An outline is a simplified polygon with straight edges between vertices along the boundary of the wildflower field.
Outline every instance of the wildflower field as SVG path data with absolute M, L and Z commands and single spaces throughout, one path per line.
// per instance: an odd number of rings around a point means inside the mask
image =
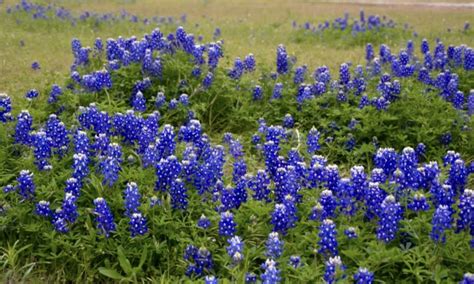
M 457 0 L 442 7 L 432 3 L 376 5 L 325 3 L 316 1 L 248 0 L 225 1 L 209 0 L 172 1 L 168 0 L 55 1 L 5 0 L 0 2 L 0 281 L 4 283 L 130 283 L 474 283 L 474 26 L 474 4 Z

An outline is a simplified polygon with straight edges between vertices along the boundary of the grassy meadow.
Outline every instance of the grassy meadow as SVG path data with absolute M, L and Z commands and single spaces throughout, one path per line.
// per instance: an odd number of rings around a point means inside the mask
M 76 17 L 86 12 L 119 16 L 124 11 L 139 18 L 135 23 L 127 19 L 100 21 L 92 17 L 82 20 L 60 19 L 47 11 L 47 19 L 36 19 L 26 11 L 6 12 L 21 1 L 5 0 L 0 3 L 0 189 L 0 281 L 4 283 L 450 283 L 474 283 L 474 267 L 474 141 L 474 74 L 465 55 L 464 65 L 457 64 L 443 49 L 435 59 L 448 62 L 442 67 L 429 67 L 428 80 L 419 76 L 426 65 L 419 45 L 427 38 L 432 52 L 441 45 L 459 47 L 466 55 L 474 46 L 474 8 L 432 6 L 428 3 L 472 3 L 468 1 L 392 1 L 388 4 L 358 4 L 305 0 L 66 0 L 33 2 L 65 7 Z M 354 35 L 349 31 L 330 28 L 318 34 L 304 28 L 306 22 L 314 26 L 349 14 L 349 19 L 359 18 L 361 9 L 368 15 L 382 15 L 396 23 L 394 28 L 379 28 Z M 252 52 L 257 67 L 247 67 L 236 76 L 236 57 L 243 59 Z M 70 44 L 74 37 L 91 48 L 85 59 Z M 191 50 L 179 36 L 179 26 L 195 38 Z M 210 58 L 221 46 L 223 55 L 218 64 L 212 66 Z M 378 54 L 382 43 L 390 47 L 391 56 L 387 59 Z M 163 34 L 156 48 L 152 32 L 157 26 Z M 366 44 L 371 43 L 375 54 L 366 60 Z M 103 51 L 94 47 L 95 38 L 103 39 Z M 374 56 L 386 60 L 377 72 Z M 275 232 L 282 242 L 271 252 Z M 52 101 L 53 83 L 62 89 Z M 119 42 L 118 52 L 108 48 L 109 42 Z M 414 42 L 414 51 L 406 51 L 408 39 Z M 147 49 L 133 53 L 146 41 Z M 139 57 L 128 62 L 127 53 Z M 33 62 L 39 62 L 40 69 L 32 69 Z M 344 66 L 351 80 L 344 80 Z M 152 17 L 164 17 L 158 24 Z M 281 85 L 279 98 L 274 94 Z M 305 73 L 297 79 L 297 70 Z M 204 218 L 208 226 L 199 225 Z

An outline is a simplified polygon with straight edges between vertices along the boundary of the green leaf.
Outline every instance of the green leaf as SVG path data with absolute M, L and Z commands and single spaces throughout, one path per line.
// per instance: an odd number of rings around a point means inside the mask
M 118 273 L 118 272 L 112 269 L 110 269 L 103 267 L 99 267 L 98 269 L 101 274 L 103 274 L 103 275 L 116 280 L 120 280 L 123 279 L 123 276 Z
M 139 268 L 143 267 L 142 266 L 145 262 L 147 258 L 148 253 L 147 252 L 147 247 L 144 247 L 143 251 L 142 252 L 142 253 L 138 267 Z
M 120 245 L 117 249 L 118 260 L 120 265 L 123 270 L 127 275 L 131 275 L 133 272 L 132 267 L 129 260 L 126 257 L 121 246 Z

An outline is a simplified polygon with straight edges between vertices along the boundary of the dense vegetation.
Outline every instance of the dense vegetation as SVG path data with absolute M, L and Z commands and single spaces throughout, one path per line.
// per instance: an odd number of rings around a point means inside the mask
M 227 47 L 216 32 L 214 42 L 205 43 L 180 27 L 168 34 L 156 27 L 142 37 L 120 37 L 86 43 L 72 38 L 71 45 L 74 60 L 67 80 L 28 91 L 23 98 L 0 94 L 0 186 L 0 237 L 1 241 L 0 270 L 4 281 L 81 281 L 168 282 L 174 281 L 293 283 L 366 283 L 471 282 L 474 269 L 474 193 L 473 189 L 474 157 L 474 92 L 474 51 L 470 46 L 420 40 L 400 25 L 360 13 L 355 29 L 346 16 L 317 31 L 296 28 L 290 38 L 295 41 L 320 41 L 338 48 L 361 44 L 366 50 L 362 65 L 342 63 L 337 71 L 325 66 L 306 66 L 282 45 L 270 47 L 276 54 L 275 64 L 260 63 L 258 56 L 242 54 L 229 68 L 222 63 Z M 23 0 L 21 5 L 8 12 L 20 16 L 36 15 L 39 21 L 65 20 L 78 25 L 139 20 L 137 16 L 94 15 L 83 19 L 62 8 L 37 6 Z M 407 40 L 406 47 L 398 52 L 390 49 L 388 38 Z M 36 61 L 31 68 L 42 68 Z

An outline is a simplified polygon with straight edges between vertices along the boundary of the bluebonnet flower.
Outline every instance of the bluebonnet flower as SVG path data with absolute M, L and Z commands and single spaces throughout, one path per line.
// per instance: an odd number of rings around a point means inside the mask
M 337 235 L 336 226 L 333 221 L 329 219 L 325 219 L 321 224 L 319 229 L 319 233 L 318 235 L 320 239 L 318 243 L 320 247 L 318 252 L 325 256 L 333 256 L 338 255 L 338 244 L 336 238 Z
M 368 62 L 371 62 L 374 58 L 375 55 L 373 47 L 371 43 L 368 43 L 366 46 L 366 57 L 365 57 Z
M 58 208 L 53 215 L 51 222 L 53 225 L 55 230 L 60 233 L 65 233 L 69 232 L 68 224 L 67 223 L 64 217 L 64 214 L 62 209 L 60 208 Z
M 282 97 L 283 85 L 282 83 L 276 83 L 274 86 L 272 94 L 271 100 L 276 99 L 280 99 Z
M 347 150 L 351 151 L 355 148 L 356 144 L 356 141 L 354 137 L 350 132 L 347 137 L 347 142 L 346 140 L 345 146 L 347 149 Z
M 58 153 L 62 155 L 67 150 L 69 143 L 68 131 L 64 123 L 59 120 L 55 114 L 51 114 L 48 119 L 46 123 L 45 131 L 50 143 L 49 143 L 52 148 L 56 148 Z
M 228 211 L 221 213 L 221 218 L 219 222 L 219 235 L 222 236 L 227 236 L 229 237 L 234 236 L 236 229 L 236 224 L 234 221 L 234 217 L 232 213 Z
M 345 269 L 345 267 L 342 263 L 340 256 L 333 256 L 335 257 L 330 257 L 328 261 L 325 262 L 325 267 L 324 280 L 329 284 L 333 284 L 345 277 L 345 275 L 341 275 Z
M 294 126 L 294 122 L 295 124 L 293 117 L 292 118 L 291 114 L 286 114 L 283 121 L 283 127 L 288 128 L 293 128 Z
M 281 280 L 280 271 L 277 267 L 277 263 L 272 259 L 267 259 L 265 263 L 261 267 L 265 270 L 264 273 L 260 276 L 263 284 L 273 284 L 280 283 Z
M 52 168 L 48 161 L 52 154 L 51 147 L 51 138 L 47 137 L 46 133 L 43 130 L 33 134 L 33 143 L 35 162 L 39 170 L 46 170 Z
M 115 231 L 116 227 L 112 213 L 104 198 L 99 197 L 94 200 L 95 207 L 92 214 L 96 215 L 95 220 L 97 229 L 99 230 L 99 234 L 103 234 L 104 236 L 108 238 L 111 232 Z
M 295 72 L 293 80 L 294 84 L 298 85 L 299 84 L 303 83 L 304 81 L 305 74 L 307 70 L 307 66 L 305 65 L 301 66 L 300 66 L 295 69 Z
M 358 165 L 351 167 L 350 172 L 351 176 L 351 180 L 353 187 L 354 192 L 353 193 L 355 197 L 360 201 L 363 197 L 364 193 L 367 182 L 367 177 L 363 166 Z
M 2 122 L 4 123 L 9 121 L 12 120 L 11 110 L 12 110 L 11 98 L 6 94 L 4 93 L 0 93 L 0 122 Z
M 446 230 L 451 228 L 452 218 L 451 213 L 451 209 L 446 205 L 440 205 L 435 211 L 433 215 L 432 224 L 432 228 L 430 236 L 433 241 L 437 243 L 445 243 L 446 239 Z
M 227 241 L 229 245 L 227 246 L 226 251 L 227 249 L 227 254 L 232 258 L 233 262 L 237 264 L 238 263 L 243 260 L 244 257 L 243 252 L 244 243 L 240 237 L 239 236 L 235 236 L 233 237 L 228 239 Z
M 283 234 L 286 234 L 288 229 L 290 228 L 292 224 L 292 220 L 290 220 L 292 213 L 290 209 L 284 204 L 279 203 L 275 205 L 274 211 L 272 213 L 271 223 L 274 227 L 273 231 L 279 232 Z
M 470 284 L 474 283 L 474 274 L 470 273 L 466 273 L 463 275 L 463 279 L 458 283 L 461 284 Z
M 349 83 L 350 79 L 350 73 L 349 66 L 347 63 L 343 63 L 340 65 L 339 74 L 340 76 L 339 81 L 342 85 L 346 85 Z
M 65 193 L 70 193 L 75 196 L 78 197 L 80 196 L 81 190 L 81 184 L 76 178 L 72 177 L 68 179 L 67 179 L 65 183 L 66 183 L 66 186 L 64 190 Z
M 457 91 L 454 95 L 452 102 L 454 108 L 459 109 L 463 109 L 465 101 L 464 93 L 461 91 Z
M 60 86 L 56 84 L 53 84 L 51 88 L 50 95 L 49 93 L 48 103 L 54 103 L 58 101 L 58 97 L 62 95 L 62 90 Z
M 161 206 L 162 203 L 160 199 L 157 198 L 159 197 L 153 196 L 151 198 L 150 196 L 149 202 L 150 208 L 153 208 L 157 206 Z
M 121 168 L 119 160 L 115 158 L 107 156 L 104 160 L 102 160 L 100 164 L 103 177 L 103 185 L 107 184 L 109 186 L 113 186 L 113 185 L 118 179 L 118 175 Z
M 414 196 L 413 199 L 407 206 L 409 209 L 416 212 L 421 211 L 425 211 L 429 210 L 430 207 L 426 200 L 426 197 L 421 193 L 417 192 Z
M 27 170 L 22 170 L 17 178 L 18 185 L 17 186 L 17 190 L 20 195 L 25 199 L 33 199 L 35 194 L 35 187 L 36 189 L 33 179 L 33 173 Z
M 289 67 L 288 60 L 288 56 L 285 48 L 281 43 L 279 46 L 278 44 L 277 51 L 276 59 L 277 73 L 280 74 L 286 74 L 288 71 Z
M 257 275 L 253 273 L 246 273 L 245 276 L 245 284 L 249 284 L 256 283 L 257 279 Z
M 171 186 L 173 181 L 178 177 L 181 171 L 182 167 L 175 155 L 170 155 L 166 160 L 162 159 L 158 162 L 156 166 L 156 170 L 157 180 L 155 184 L 155 190 L 165 191 Z
M 244 71 L 245 66 L 240 57 L 237 57 L 234 62 L 234 66 L 232 70 L 230 70 L 228 74 L 230 78 L 236 80 L 240 79 Z
M 86 132 L 82 131 L 77 131 L 76 135 L 74 135 L 74 152 L 77 154 L 83 154 L 87 156 L 89 155 L 90 146 L 90 142 L 89 137 L 88 137 Z
M 415 151 L 418 157 L 420 157 L 424 155 L 426 151 L 426 146 L 422 143 L 420 143 L 416 146 Z
M 162 107 L 166 102 L 166 98 L 164 93 L 162 92 L 158 92 L 156 97 L 155 100 L 155 107 L 158 108 Z
M 32 117 L 28 111 L 29 110 L 22 110 L 20 114 L 17 117 L 17 124 L 15 130 L 15 142 L 18 143 L 26 145 L 30 145 L 32 142 L 32 136 L 30 133 L 32 129 L 33 118 Z
M 17 188 L 10 184 L 9 184 L 4 187 L 3 188 L 3 192 L 6 193 L 12 192 L 16 190 Z
M 370 103 L 369 99 L 367 95 L 363 95 L 360 100 L 358 107 L 360 109 L 362 109 L 369 105 L 370 105 Z
M 283 251 L 283 249 L 284 241 L 279 239 L 279 233 L 277 232 L 271 232 L 268 237 L 267 241 L 266 242 L 266 251 L 265 255 L 270 258 L 275 259 L 280 257 Z
M 419 173 L 417 170 L 418 159 L 416 153 L 414 149 L 410 147 L 405 147 L 400 155 L 399 164 L 400 169 L 403 174 L 404 178 L 407 185 L 413 188 L 419 188 Z
M 36 204 L 35 211 L 35 213 L 39 216 L 45 217 L 48 218 L 52 216 L 52 212 L 50 208 L 50 204 L 48 201 L 42 200 Z
M 369 271 L 367 268 L 360 267 L 354 275 L 353 277 L 356 284 L 372 284 L 374 281 L 374 273 Z
M 447 133 L 442 134 L 440 138 L 440 142 L 444 145 L 446 146 L 450 144 L 452 141 L 452 137 L 451 133 L 447 132 Z
M 474 90 L 471 90 L 467 100 L 467 112 L 469 116 L 473 116 L 474 114 Z
M 265 170 L 258 170 L 256 175 L 250 179 L 249 183 L 249 187 L 254 193 L 253 198 L 256 200 L 264 200 L 267 202 L 271 201 L 270 200 L 269 196 L 270 192 L 269 186 L 270 182 L 268 175 Z
M 209 276 L 209 275 L 205 277 L 204 282 L 206 284 L 218 284 L 218 281 L 216 277 L 212 275 Z
M 474 49 L 470 48 L 465 48 L 464 51 L 464 69 L 468 71 L 473 70 L 474 70 Z
M 452 165 L 449 171 L 449 176 L 448 181 L 451 186 L 456 193 L 461 192 L 465 189 L 464 188 L 467 183 L 468 172 L 465 164 L 463 160 L 461 159 L 456 159 Z
M 130 233 L 131 231 L 131 236 L 134 237 L 138 235 L 143 235 L 147 233 L 148 232 L 147 219 L 140 213 L 133 213 L 130 218 L 129 227 Z
M 392 175 L 395 170 L 396 170 L 397 164 L 398 156 L 394 149 L 392 148 L 379 148 L 374 158 L 374 162 L 377 168 L 379 168 L 383 169 L 384 173 L 388 176 Z
M 254 71 L 256 67 L 256 63 L 254 55 L 251 53 L 249 53 L 244 59 L 244 61 L 245 71 L 250 72 Z
M 181 94 L 179 98 L 179 102 L 184 106 L 188 106 L 189 104 L 189 96 L 186 94 Z
M 98 37 L 98 38 L 95 39 L 94 44 L 94 48 L 97 53 L 101 53 L 103 50 L 103 43 L 102 39 Z
M 208 218 L 203 214 L 202 214 L 197 223 L 197 225 L 198 227 L 203 229 L 207 229 L 211 226 L 211 222 L 210 222 L 209 218 Z
M 187 190 L 184 183 L 180 178 L 174 180 L 171 184 L 170 190 L 171 200 L 171 204 L 173 209 L 181 209 L 185 210 L 187 208 L 188 202 L 187 198 L 188 198 L 187 194 Z
M 289 260 L 289 265 L 296 269 L 300 267 L 302 264 L 301 265 L 301 260 L 300 256 L 292 255 Z
M 146 111 L 146 100 L 142 92 L 138 91 L 133 97 L 131 102 L 132 106 L 135 111 L 142 112 Z
M 457 222 L 456 232 L 460 232 L 466 228 L 469 228 L 471 237 L 471 248 L 474 247 L 474 191 L 469 189 L 465 189 L 463 193 L 460 197 L 458 206 L 459 208 L 459 214 Z
M 323 218 L 324 212 L 324 208 L 318 201 L 315 206 L 312 207 L 311 212 L 309 216 L 309 219 L 315 221 L 321 221 L 325 218 Z
M 74 223 L 77 219 L 79 214 L 78 213 L 78 208 L 76 204 L 77 198 L 77 197 L 70 193 L 65 193 L 64 199 L 62 205 L 62 212 L 65 220 L 71 223 Z
M 100 167 L 103 178 L 103 184 L 107 184 L 108 186 L 112 186 L 118 179 L 119 173 L 121 169 L 122 155 L 122 151 L 120 146 L 116 143 L 111 143 L 108 147 L 106 155 L 100 163 Z
M 277 160 L 279 148 L 278 144 L 277 144 L 273 141 L 267 141 L 264 145 L 263 149 L 265 160 L 266 169 L 268 173 L 272 176 L 275 176 L 278 167 Z
M 436 182 L 432 184 L 430 191 L 432 202 L 435 208 L 436 208 L 440 205 L 445 205 L 449 207 L 453 204 L 454 204 L 454 198 L 456 194 L 452 186 L 448 184 L 444 184 L 442 185 L 438 183 L 440 182 Z
M 139 208 L 141 204 L 140 200 L 141 198 L 137 184 L 134 182 L 128 182 L 124 191 L 124 199 L 125 215 L 129 217 L 130 217 L 135 213 L 139 213 Z
M 246 189 L 248 185 L 248 178 L 250 177 L 243 175 L 239 175 L 242 173 L 236 173 L 234 172 L 233 178 L 236 185 L 234 189 L 234 193 L 236 201 L 236 208 L 239 208 L 241 204 L 246 202 L 248 197 L 247 191 Z M 245 166 L 242 170 L 246 170 L 245 162 L 243 165 Z M 235 172 L 236 168 L 234 168 Z M 239 171 L 238 167 L 237 170 Z
M 353 239 L 358 238 L 358 235 L 356 231 L 356 228 L 352 227 L 348 227 L 348 228 L 344 230 L 344 234 L 350 239 Z
M 84 179 L 89 173 L 88 160 L 87 156 L 84 154 L 80 153 L 78 154 L 74 154 L 73 157 L 73 177 L 78 180 L 80 181 Z
M 214 264 L 213 262 L 212 255 L 207 248 L 202 247 L 198 249 L 192 245 L 188 245 L 185 251 L 184 259 L 193 263 L 188 264 L 186 272 L 186 276 L 190 276 L 194 274 L 201 277 L 205 270 L 209 270 L 212 269 Z
M 177 100 L 173 98 L 174 99 L 171 99 L 168 105 L 169 109 L 172 110 L 176 109 L 178 105 L 178 101 Z
M 98 157 L 100 157 L 105 154 L 106 151 L 108 146 L 110 143 L 110 137 L 103 133 L 101 133 L 95 136 L 95 140 L 92 146 L 93 149 Z
M 445 166 L 450 165 L 452 166 L 456 160 L 460 158 L 460 154 L 454 151 L 450 151 L 452 150 L 448 151 L 447 151 L 446 155 L 443 158 L 443 165 Z
M 354 130 L 357 125 L 359 124 L 359 121 L 357 119 L 353 118 L 351 118 L 351 120 L 348 126 L 349 129 Z
M 33 70 L 37 70 L 41 69 L 40 65 L 38 61 L 34 61 L 31 65 L 31 67 Z
M 191 73 L 193 77 L 198 78 L 201 76 L 202 72 L 201 68 L 197 67 L 193 68 L 193 69 Z
M 325 177 L 327 188 L 332 191 L 337 191 L 339 183 L 340 178 L 338 166 L 336 165 L 329 165 L 327 166 L 326 167 L 326 172 L 325 170 L 326 175 Z
M 319 201 L 319 202 L 323 207 L 323 213 L 322 217 L 325 218 L 330 218 L 334 217 L 334 215 L 337 204 L 336 198 L 333 195 L 331 190 L 323 190 L 321 194 Z
M 422 41 L 420 48 L 422 53 L 425 54 L 430 50 L 429 48 L 429 44 L 427 40 L 427 39 L 424 38 Z
M 221 205 L 219 208 L 220 211 L 231 210 L 229 209 L 237 208 L 240 206 L 240 202 L 238 197 L 236 195 L 235 189 L 230 186 L 228 186 L 224 189 L 219 190 Z M 216 189 L 222 184 L 219 182 L 217 183 L 216 184 Z
M 373 182 L 369 182 L 369 185 L 367 190 L 365 194 L 366 216 L 369 219 L 375 218 L 374 217 L 379 215 L 381 211 L 381 205 L 385 198 L 386 194 L 386 192 L 379 187 L 379 183 Z
M 399 223 L 403 216 L 402 217 L 403 212 L 400 203 L 396 202 L 395 197 L 389 194 L 384 200 L 381 205 L 380 215 L 380 219 L 377 230 L 377 238 L 387 243 L 388 243 L 395 239 L 397 232 L 399 228 Z
M 230 154 L 235 158 L 233 159 L 238 159 L 242 157 L 243 157 L 243 147 L 239 140 L 236 140 L 232 139 L 229 144 L 229 150 Z
M 256 85 L 254 89 L 253 90 L 253 95 L 252 93 L 253 99 L 253 100 L 257 101 L 258 100 L 262 100 L 263 98 L 263 91 L 261 86 L 260 85 Z
M 212 70 L 216 68 L 218 64 L 219 58 L 223 57 L 223 55 L 221 43 L 219 40 L 218 42 L 209 44 L 208 51 L 208 64 L 210 69 Z
M 39 92 L 35 89 L 31 89 L 25 94 L 25 98 L 28 100 L 31 100 L 38 97 L 39 96 Z
M 234 183 L 238 183 L 244 176 L 247 172 L 247 164 L 246 164 L 244 159 L 239 159 L 235 161 L 234 164 L 232 175 L 232 180 Z
M 313 153 L 319 150 L 320 148 L 319 142 L 320 134 L 318 130 L 314 127 L 312 127 L 308 134 L 306 144 L 307 144 L 308 152 L 309 153 Z
M 214 74 L 212 72 L 208 72 L 204 79 L 203 80 L 202 84 L 204 88 L 204 89 L 208 89 L 212 85 L 214 78 Z

